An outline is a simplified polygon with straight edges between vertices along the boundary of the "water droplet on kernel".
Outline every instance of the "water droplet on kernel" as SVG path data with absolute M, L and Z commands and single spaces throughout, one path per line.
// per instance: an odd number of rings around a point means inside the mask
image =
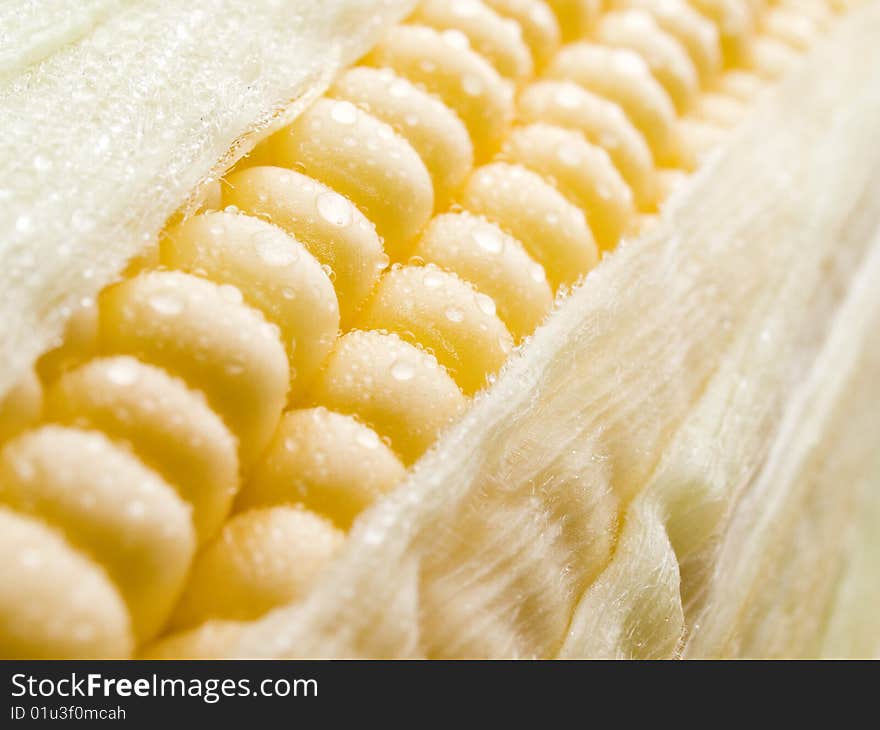
M 162 315 L 169 316 L 173 316 L 181 313 L 183 309 L 183 304 L 179 298 L 171 294 L 164 293 L 151 296 L 148 301 L 149 306 L 156 312 Z
M 483 84 L 479 77 L 472 74 L 465 74 L 462 78 L 461 85 L 463 92 L 469 96 L 475 97 L 481 95 L 483 92 Z
M 450 307 L 445 310 L 445 315 L 448 320 L 452 322 L 458 323 L 464 321 L 464 312 L 460 309 L 456 307 Z
M 558 89 L 555 94 L 556 103 L 560 106 L 567 109 L 574 109 L 579 106 L 581 99 L 581 92 L 579 88 L 569 84 L 565 84 Z
M 227 301 L 237 304 L 243 302 L 243 296 L 240 290 L 236 287 L 230 284 L 222 284 L 219 288 L 222 297 Z
M 106 374 L 111 383 L 121 386 L 128 386 L 133 384 L 137 379 L 137 368 L 133 360 L 124 359 L 113 362 L 107 367 Z
M 427 271 L 424 276 L 423 281 L 424 286 L 431 289 L 438 288 L 443 284 L 443 276 L 439 271 L 433 270 L 431 271 Z
M 369 449 L 375 449 L 379 447 L 380 443 L 380 439 L 377 433 L 370 429 L 366 429 L 358 432 L 355 438 L 356 442 L 363 447 Z
M 503 245 L 503 240 L 502 235 L 498 229 L 487 224 L 476 227 L 472 232 L 472 237 L 479 247 L 490 253 L 496 254 L 501 252 Z
M 482 293 L 477 293 L 475 297 L 477 305 L 482 312 L 488 316 L 494 316 L 496 313 L 496 306 L 494 300 L 490 297 Z
M 357 109 L 351 102 L 345 101 L 335 101 L 330 111 L 330 115 L 333 120 L 338 123 L 347 125 L 354 124 L 357 118 Z
M 560 144 L 556 151 L 558 159 L 564 164 L 568 166 L 577 166 L 581 161 L 580 150 L 575 146 L 571 144 Z
M 390 85 L 388 91 L 391 96 L 397 98 L 403 98 L 407 96 L 409 92 L 409 85 L 403 79 L 395 79 Z
M 279 236 L 273 235 L 261 236 L 256 243 L 256 250 L 261 259 L 271 266 L 285 266 L 293 263 L 296 259 L 296 254 L 287 241 Z
M 316 202 L 316 206 L 319 213 L 323 219 L 332 224 L 341 227 L 348 226 L 352 220 L 352 209 L 351 205 L 347 199 L 338 193 L 331 191 L 326 191 L 319 195 Z

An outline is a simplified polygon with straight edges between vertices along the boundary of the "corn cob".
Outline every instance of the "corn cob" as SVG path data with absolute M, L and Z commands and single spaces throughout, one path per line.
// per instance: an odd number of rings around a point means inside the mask
M 695 2 L 657 10 L 619 2 L 606 12 L 595 3 L 541 3 L 535 3 L 424 2 L 407 23 L 389 31 L 360 66 L 346 72 L 290 125 L 271 137 L 223 180 L 207 210 L 168 227 L 157 246 L 80 316 L 87 324 L 37 365 L 46 385 L 40 425 L 27 427 L 39 410 L 39 391 L 32 376 L 12 395 L 25 406 L 3 407 L 7 433 L 28 429 L 8 442 L 3 451 L 2 494 L 9 520 L 37 536 L 45 520 L 98 565 L 82 562 L 83 576 L 114 596 L 76 625 L 90 627 L 79 646 L 52 645 L 38 623 L 17 619 L 24 602 L 9 602 L 7 653 L 125 655 L 168 629 L 188 631 L 150 649 L 157 654 L 223 651 L 244 622 L 304 596 L 359 511 L 390 489 L 467 407 L 467 399 L 493 380 L 515 344 L 530 336 L 551 309 L 553 298 L 578 282 L 624 236 L 651 224 L 660 204 L 741 116 L 748 97 L 784 71 L 831 20 L 832 8 L 813 2 L 807 11 L 788 3 Z M 606 521 L 587 564 L 600 566 L 611 556 L 620 504 L 607 494 L 597 509 Z M 138 485 L 121 495 L 106 491 L 111 484 Z M 107 466 L 104 480 L 91 473 L 96 459 Z M 533 25 L 517 23 L 527 9 Z

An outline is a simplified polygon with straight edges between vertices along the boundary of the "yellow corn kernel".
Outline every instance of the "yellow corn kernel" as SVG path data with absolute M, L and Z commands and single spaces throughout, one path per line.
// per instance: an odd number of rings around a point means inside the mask
M 493 300 L 456 276 L 430 265 L 395 267 L 381 279 L 373 297 L 365 306 L 360 323 L 365 328 L 391 331 L 411 342 L 422 346 L 432 352 L 466 394 L 471 395 L 486 385 L 488 376 L 495 374 L 503 364 L 513 345 L 509 332 L 497 315 Z
M 33 370 L 29 370 L 17 384 L 0 399 L 0 444 L 39 420 L 43 405 L 43 389 L 39 379 Z
M 462 48 L 454 39 L 433 29 L 420 26 L 403 25 L 393 28 L 365 59 L 370 65 L 389 68 L 435 95 L 457 113 L 467 128 L 474 146 L 475 159 L 479 162 L 486 160 L 498 149 L 513 117 L 513 88 L 484 58 L 469 48 Z
M 811 18 L 799 12 L 783 7 L 769 9 L 761 18 L 761 27 L 764 32 L 800 51 L 806 51 L 819 37 L 821 30 Z
M 589 33 L 599 16 L 602 9 L 603 0 L 546 0 L 556 15 L 562 32 L 563 40 L 567 42 L 582 38 Z
M 664 88 L 656 80 L 642 57 L 627 49 L 614 49 L 583 42 L 564 47 L 549 65 L 547 73 L 550 78 L 572 81 L 595 93 L 619 104 L 636 127 L 644 136 L 659 164 L 675 166 L 678 161 L 675 132 L 676 110 Z
M 357 66 L 341 75 L 328 92 L 333 97 L 354 103 L 392 127 L 409 142 L 425 164 L 432 178 L 436 209 L 441 210 L 445 208 L 451 196 L 462 184 L 473 165 L 473 146 L 465 126 L 454 112 L 437 99 L 389 70 Z
M 290 125 L 268 138 L 261 153 L 274 164 L 297 170 L 320 181 L 350 200 L 374 223 L 388 254 L 396 259 L 406 254 L 409 244 L 428 221 L 434 206 L 431 178 L 423 162 L 407 141 L 386 124 L 349 102 L 322 98 L 312 105 Z
M 653 156 L 643 137 L 635 128 L 619 106 L 588 91 L 575 83 L 563 81 L 544 81 L 529 85 L 518 98 L 519 119 L 527 123 L 543 122 L 581 132 L 589 142 L 605 149 L 618 170 L 632 190 L 639 208 L 643 210 L 653 210 L 658 202 Z
M 0 655 L 5 659 L 125 658 L 130 654 L 133 644 L 128 613 L 120 595 L 101 568 L 74 549 L 55 531 L 33 518 L 13 512 L 0 505 L 0 599 Z
M 194 628 L 174 633 L 154 642 L 145 648 L 138 658 L 155 660 L 164 659 L 221 659 L 230 658 L 229 654 L 240 637 L 245 626 L 245 622 L 215 620 L 204 623 Z
M 638 53 L 645 61 L 654 76 L 663 86 L 679 113 L 686 111 L 699 91 L 699 79 L 696 69 L 682 46 L 671 36 L 661 29 L 650 14 L 637 10 L 611 12 L 602 16 L 595 33 L 596 40 L 609 47 L 626 48 Z
M 590 227 L 599 246 L 605 249 L 613 248 L 629 227 L 635 213 L 632 193 L 604 150 L 589 143 L 579 133 L 543 124 L 535 124 L 514 130 L 508 138 L 503 153 L 505 159 L 521 164 L 548 178 L 567 197 L 584 210 Z
M 754 30 L 754 19 L 753 10 L 746 0 L 688 0 L 696 9 L 714 23 L 718 31 L 725 65 L 729 67 L 745 64 L 750 56 L 750 46 Z
M 406 465 L 412 464 L 464 410 L 467 402 L 456 384 L 436 359 L 393 334 L 365 331 L 353 331 L 341 337 L 325 368 L 316 380 L 310 395 L 310 402 L 341 413 L 354 415 L 390 441 L 392 447 Z
M 490 222 L 468 213 L 451 213 L 435 217 L 426 229 L 414 251 L 415 256 L 456 274 L 465 281 L 471 282 L 479 291 L 491 297 L 497 307 L 499 316 L 517 341 L 532 333 L 552 307 L 553 295 L 542 267 L 529 257 L 521 243 Z
M 237 515 L 227 522 L 218 536 L 204 547 L 194 560 L 188 584 L 171 620 L 173 627 L 189 627 L 209 619 L 249 620 L 257 618 L 272 609 L 302 597 L 312 585 L 323 567 L 341 545 L 344 536 L 327 521 L 300 508 L 278 506 L 270 508 L 251 510 Z
M 451 31 L 461 33 L 469 46 L 490 62 L 501 75 L 519 81 L 532 75 L 534 70 L 531 54 L 523 39 L 520 27 L 515 23 L 505 19 L 480 0 L 423 0 L 417 8 L 411 19 L 415 23 L 431 27 L 441 31 Z
M 237 508 L 241 510 L 284 504 L 298 504 L 331 520 L 342 529 L 348 529 L 357 515 L 380 496 L 389 491 L 403 479 L 406 469 L 375 431 L 353 418 L 320 407 L 291 411 L 285 414 L 273 439 L 237 500 Z
M 224 178 L 222 205 L 235 207 L 245 213 L 263 218 L 285 230 L 300 242 L 324 266 L 329 267 L 338 302 L 341 327 L 349 326 L 355 313 L 374 286 L 388 261 L 373 225 L 348 199 L 319 182 L 289 169 L 269 166 L 254 166 L 234 173 Z
M 687 141 L 682 150 L 682 159 L 687 161 L 687 169 L 697 168 L 706 157 L 710 153 L 724 140 L 726 131 L 724 127 L 707 120 L 696 118 L 687 117 L 678 121 L 682 139 Z
M 706 86 L 713 82 L 722 69 L 722 58 L 719 34 L 715 25 L 697 11 L 684 0 L 664 0 L 660 2 L 653 0 L 612 0 L 612 7 L 618 9 L 637 9 L 650 14 L 661 29 L 676 39 L 688 54 L 697 72 L 700 84 Z
M 800 18 L 807 18 L 818 32 L 827 30 L 834 19 L 835 10 L 840 8 L 834 7 L 840 4 L 834 0 L 775 0 L 771 7 L 766 9 L 767 12 L 784 11 L 786 17 L 795 23 Z M 855 4 L 864 0 L 854 0 Z
M 334 343 L 339 330 L 339 307 L 333 286 L 322 267 L 303 245 L 279 228 L 260 219 L 245 215 L 223 212 L 211 212 L 193 217 L 166 232 L 161 241 L 160 263 L 169 268 L 196 274 L 217 283 L 236 287 L 248 304 L 261 311 L 268 321 L 279 327 L 290 365 L 292 398 L 312 379 Z
M 557 50 L 561 41 L 561 32 L 555 15 L 544 0 L 485 0 L 486 4 L 499 14 L 515 21 L 520 27 L 524 40 L 530 49 L 536 70 L 542 69 Z
M 745 103 L 752 102 L 766 86 L 766 82 L 754 73 L 740 70 L 729 71 L 721 76 L 715 88 L 719 93 L 724 94 Z
M 749 68 L 764 79 L 772 81 L 780 78 L 794 66 L 799 57 L 798 52 L 786 43 L 768 36 L 754 38 L 750 49 Z
M 67 322 L 61 344 L 43 355 L 37 362 L 36 369 L 38 376 L 46 383 L 53 381 L 65 370 L 83 362 L 94 354 L 97 348 L 98 324 L 98 308 L 95 299 L 89 298 L 83 300 L 72 312 Z
M 144 464 L 160 475 L 192 508 L 192 518 L 199 543 L 211 536 L 225 520 L 238 487 L 238 466 L 235 439 L 220 419 L 208 406 L 201 395 L 187 388 L 183 383 L 162 370 L 127 356 L 95 359 L 63 375 L 48 391 L 46 397 L 46 417 L 49 421 L 99 431 L 116 441 L 126 443 Z
M 190 519 L 190 510 L 171 487 L 133 456 L 98 433 L 51 426 L 45 426 L 10 441 L 0 455 L 0 502 L 14 509 L 40 518 L 61 531 L 69 541 L 104 567 L 125 599 L 131 618 L 134 635 L 141 640 L 151 637 L 161 628 L 182 587 L 195 545 L 194 531 Z
M 572 284 L 595 266 L 598 260 L 598 250 L 592 233 L 582 212 L 539 175 L 521 166 L 504 163 L 494 163 L 477 169 L 471 177 L 461 195 L 461 202 L 464 207 L 493 221 L 521 242 L 532 257 L 543 267 L 550 282 L 554 287 Z
M 243 466 L 249 465 L 266 445 L 273 434 L 286 400 L 289 381 L 288 361 L 275 327 L 266 322 L 260 313 L 244 304 L 239 290 L 229 285 L 220 285 L 182 272 L 147 272 L 105 289 L 100 299 L 100 338 L 105 353 L 129 354 L 181 377 L 192 388 L 204 392 L 211 406 L 239 439 L 240 459 Z
M 704 93 L 696 101 L 690 110 L 689 116 L 723 127 L 732 127 L 740 122 L 746 113 L 746 105 L 731 95 L 716 93 Z
M 670 197 L 674 192 L 685 184 L 688 179 L 688 175 L 680 170 L 664 168 L 657 171 L 658 178 L 658 182 L 662 192 L 662 196 L 664 200 Z

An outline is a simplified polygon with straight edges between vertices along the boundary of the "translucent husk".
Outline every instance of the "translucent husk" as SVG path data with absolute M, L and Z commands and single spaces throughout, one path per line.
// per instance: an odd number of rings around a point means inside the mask
M 359 519 L 345 549 L 306 599 L 248 627 L 232 654 L 264 656 L 595 656 L 599 657 L 740 656 L 872 656 L 880 653 L 880 353 L 880 184 L 880 148 L 875 142 L 880 120 L 880 7 L 873 3 L 844 21 L 667 207 L 659 226 L 610 255 L 511 360 L 495 384 L 418 465 L 405 484 Z M 193 84 L 203 95 L 162 86 L 156 99 L 180 118 L 175 134 L 127 188 L 112 165 L 102 168 L 75 149 L 69 182 L 106 215 L 89 236 L 58 237 L 65 218 L 37 196 L 36 177 L 1 200 L 2 264 L 4 337 L 8 380 L 56 335 L 69 301 L 94 294 L 198 184 L 241 152 L 233 144 L 297 112 L 285 102 L 312 98 L 336 69 L 368 46 L 376 26 L 356 34 L 340 18 L 367 17 L 381 6 L 390 18 L 408 3 L 327 3 L 292 41 L 274 26 L 273 3 L 247 4 L 234 34 L 210 12 L 203 22 L 222 26 L 200 38 L 206 46 L 168 47 L 181 89 Z M 257 39 L 284 44 L 291 54 L 276 64 L 263 57 L 244 79 L 239 63 L 207 65 L 231 95 L 207 93 L 192 65 L 199 48 L 207 60 L 222 37 L 228 59 L 247 59 Z M 44 65 L 85 62 L 76 45 L 56 52 L 30 71 L 35 100 L 17 106 L 45 121 L 61 82 Z M 21 213 L 47 216 L 39 237 L 21 238 L 15 224 Z M 10 273 L 29 249 L 40 251 L 36 282 Z M 17 77 L 0 83 L 0 102 L 25 93 Z M 107 73 L 124 100 L 125 73 L 133 85 L 135 66 Z M 230 112 L 227 103 L 251 84 L 260 96 Z M 77 252 L 62 267 L 51 253 L 67 239 Z M 109 122 L 99 117 L 79 140 L 99 141 Z M 0 125 L 16 113 L 0 103 Z M 315 39 L 338 38 L 332 53 Z M 20 154 L 3 139 L 1 155 Z M 51 147 L 53 166 L 64 158 Z

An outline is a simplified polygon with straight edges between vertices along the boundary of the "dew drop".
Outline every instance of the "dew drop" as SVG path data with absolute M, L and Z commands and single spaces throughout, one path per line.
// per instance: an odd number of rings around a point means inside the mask
M 482 293 L 477 293 L 475 296 L 476 303 L 480 310 L 487 316 L 494 316 L 496 313 L 496 306 L 494 300 L 490 297 Z
M 400 381 L 407 381 L 412 379 L 415 374 L 415 369 L 412 363 L 405 359 L 397 359 L 391 364 L 390 373 L 394 379 Z
M 243 296 L 240 290 L 232 284 L 224 284 L 219 287 L 220 294 L 226 301 L 237 304 L 241 303 L 243 300 Z
M 106 374 L 109 381 L 115 385 L 124 386 L 132 385 L 137 379 L 137 368 L 132 360 L 125 359 L 112 362 L 107 369 Z
M 330 116 L 336 123 L 348 125 L 354 124 L 357 118 L 357 109 L 351 102 L 345 101 L 335 101 L 330 111 Z
M 580 90 L 576 87 L 566 84 L 558 89 L 555 94 L 556 103 L 561 107 L 568 109 L 577 109 L 580 103 Z
M 483 85 L 481 80 L 476 76 L 472 74 L 466 74 L 462 77 L 461 84 L 462 90 L 469 96 L 476 97 L 483 93 Z
M 409 85 L 403 79 L 397 79 L 391 83 L 388 90 L 390 95 L 395 98 L 403 98 L 407 96 L 409 92 Z
M 296 259 L 296 253 L 288 244 L 288 242 L 281 238 L 273 235 L 261 237 L 255 244 L 257 253 L 263 261 L 271 266 L 285 266 L 293 263 Z
M 369 449 L 375 449 L 379 447 L 380 443 L 380 439 L 377 433 L 372 430 L 366 429 L 358 432 L 355 439 L 358 444 L 363 447 Z
M 449 29 L 443 32 L 443 36 L 445 40 L 449 45 L 458 50 L 466 50 L 470 47 L 470 43 L 466 35 L 458 29 Z
M 16 230 L 22 233 L 27 233 L 33 229 L 33 223 L 31 217 L 23 214 L 18 216 L 16 220 Z
M 162 315 L 169 316 L 173 316 L 179 314 L 183 309 L 183 305 L 179 298 L 171 294 L 165 293 L 152 295 L 148 301 L 149 306 L 156 312 Z
M 562 144 L 558 146 L 556 151 L 558 159 L 564 164 L 571 167 L 578 165 L 581 161 L 580 149 L 570 144 Z
M 31 460 L 19 458 L 15 460 L 12 465 L 13 469 L 20 480 L 27 482 L 33 479 L 36 475 L 36 469 Z
M 448 320 L 456 323 L 464 321 L 464 312 L 460 309 L 456 307 L 450 307 L 445 310 L 445 315 Z
M 443 283 L 443 275 L 438 271 L 432 270 L 426 272 L 423 279 L 423 283 L 426 288 L 432 289 L 439 288 Z
M 347 199 L 338 193 L 331 191 L 325 191 L 318 196 L 316 203 L 317 210 L 323 219 L 332 224 L 341 227 L 348 226 L 352 220 L 352 212 L 351 205 Z
M 501 234 L 495 227 L 488 225 L 480 225 L 472 231 L 472 237 L 479 247 L 488 252 L 494 254 L 500 253 L 503 247 L 503 239 Z

